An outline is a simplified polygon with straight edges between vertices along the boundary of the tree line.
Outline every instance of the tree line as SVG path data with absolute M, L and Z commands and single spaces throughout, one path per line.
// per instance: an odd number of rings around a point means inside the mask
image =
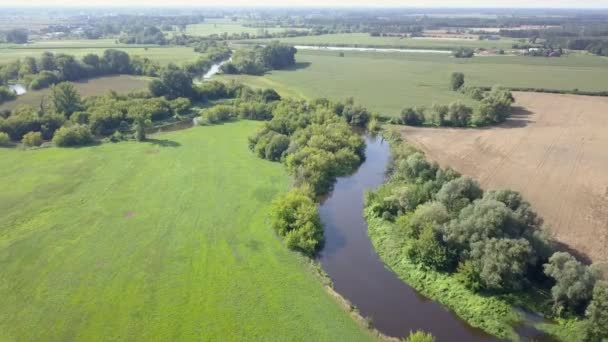
M 275 41 L 268 45 L 264 46 L 256 46 L 251 49 L 240 49 L 234 52 L 231 62 L 227 63 L 222 66 L 222 71 L 227 74 L 246 74 L 259 75 L 271 70 L 280 69 L 284 69 L 295 65 L 295 55 L 297 51 L 293 46 L 279 43 Z
M 541 219 L 519 193 L 511 190 L 497 190 L 484 192 L 475 180 L 462 176 L 451 169 L 443 169 L 436 164 L 428 162 L 423 154 L 414 148 L 396 139 L 392 146 L 393 159 L 387 182 L 373 192 L 367 193 L 365 214 L 369 218 L 379 218 L 389 223 L 393 230 L 386 242 L 395 248 L 393 252 L 427 270 L 449 274 L 471 291 L 489 296 L 520 295 L 525 292 L 539 293 L 530 289 L 547 289 L 551 292 L 552 305 L 547 311 L 555 317 L 585 316 L 585 341 L 600 341 L 608 336 L 608 283 L 600 280 L 598 269 L 593 266 L 586 266 L 569 253 L 558 250 L 555 243 L 550 239 Z
M 217 44 L 206 49 L 206 54 L 194 62 L 188 63 L 181 68 L 176 67 L 175 65 L 163 66 L 144 57 L 132 57 L 124 51 L 113 49 L 105 50 L 101 56 L 94 54 L 88 54 L 79 59 L 71 55 L 63 54 L 54 54 L 50 52 L 44 52 L 39 58 L 27 57 L 8 64 L 0 68 L 0 84 L 5 84 L 10 81 L 24 82 L 28 89 L 35 90 L 45 88 L 63 81 L 74 81 L 94 77 L 119 74 L 140 75 L 156 77 L 161 75 L 169 70 L 177 68 L 182 69 L 192 78 L 202 75 L 210 69 L 213 64 L 230 57 L 231 51 L 226 44 Z
M 511 106 L 514 100 L 510 90 L 496 85 L 487 91 L 477 87 L 465 87 L 465 81 L 464 74 L 456 72 L 452 74 L 450 81 L 450 88 L 455 91 L 460 91 L 468 95 L 475 100 L 479 101 L 479 106 L 475 109 L 466 105 L 459 101 L 452 102 L 448 105 L 435 104 L 429 107 L 407 107 L 402 110 L 400 115 L 397 119 L 393 119 L 392 122 L 398 124 L 414 126 L 432 126 L 439 127 L 443 126 L 460 127 L 477 127 L 497 124 L 505 121 L 509 116 L 512 110 Z

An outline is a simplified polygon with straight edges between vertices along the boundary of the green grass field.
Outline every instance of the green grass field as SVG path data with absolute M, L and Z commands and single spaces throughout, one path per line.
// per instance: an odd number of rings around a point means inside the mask
M 55 53 L 63 53 L 81 57 L 89 53 L 102 54 L 105 49 L 116 49 L 126 51 L 132 56 L 138 56 L 147 57 L 162 64 L 175 63 L 179 64 L 196 60 L 201 54 L 194 51 L 192 47 L 180 46 L 131 45 L 118 43 L 111 39 L 100 39 L 98 40 L 59 40 L 39 41 L 25 45 L 5 44 L 0 44 L 0 65 L 4 64 L 29 56 L 38 58 L 45 51 L 49 51 Z
M 256 158 L 247 148 L 247 137 L 260 123 L 239 122 L 211 127 L 199 127 L 157 136 L 145 143 L 129 142 L 71 149 L 52 148 L 33 150 L 1 149 L 0 191 L 0 341 L 130 340 L 153 341 L 198 340 L 352 341 L 372 339 L 330 296 L 298 257 L 286 249 L 267 224 L 269 203 L 277 193 L 287 190 L 289 181 L 283 166 Z
M 374 46 L 381 47 L 385 46 L 407 48 L 427 48 L 431 49 L 435 48 L 446 49 L 457 47 L 484 48 L 497 48 L 510 49 L 517 41 L 510 39 L 503 39 L 496 41 L 461 39 L 463 40 L 426 38 L 377 37 L 373 37 L 366 33 L 345 33 L 343 34 L 332 34 L 313 36 L 307 36 L 283 38 L 277 39 L 283 42 L 292 44 L 311 45 L 330 45 L 353 46 Z M 260 43 L 267 40 L 253 40 L 252 42 Z
M 430 105 L 434 103 L 446 104 L 455 100 L 461 100 L 472 105 L 476 103 L 462 94 L 451 91 L 448 86 L 450 74 L 456 71 L 464 72 L 468 84 L 478 86 L 490 86 L 496 84 L 512 87 L 533 87 L 571 90 L 577 88 L 581 90 L 598 91 L 608 89 L 608 58 L 579 54 L 574 54 L 559 58 L 542 58 L 519 56 L 494 56 L 459 59 L 439 54 L 399 53 L 345 52 L 345 57 L 339 57 L 337 52 L 302 50 L 295 56 L 299 66 L 291 70 L 273 71 L 262 77 L 250 76 L 222 76 L 223 79 L 237 79 L 256 87 L 274 87 L 284 96 L 344 98 L 351 96 L 358 102 L 383 114 L 397 115 L 404 106 Z
M 108 76 L 89 79 L 73 82 L 76 89 L 82 96 L 91 96 L 102 95 L 112 90 L 120 94 L 124 94 L 135 91 L 146 90 L 150 79 L 149 77 L 125 75 L 120 75 L 116 76 Z M 44 88 L 44 89 L 33 91 L 29 91 L 25 94 L 19 96 L 14 100 L 0 104 L 0 110 L 11 110 L 20 105 L 30 105 L 36 107 L 40 105 L 41 101 L 49 101 L 49 97 L 51 93 L 51 88 Z

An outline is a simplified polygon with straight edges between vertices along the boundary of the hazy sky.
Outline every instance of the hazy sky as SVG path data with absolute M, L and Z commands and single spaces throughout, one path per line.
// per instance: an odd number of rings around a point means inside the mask
M 553 8 L 557 7 L 574 8 L 608 8 L 608 0 L 539 0 L 535 1 L 523 0 L 420 0 L 292 0 L 258 0 L 254 1 L 240 0 L 27 0 L 23 1 L 7 0 L 0 0 L 0 5 L 5 6 L 74 6 L 164 6 L 174 7 L 187 5 L 203 7 L 208 6 L 278 6 L 282 7 L 295 6 L 375 6 L 380 7 L 384 6 L 417 7 L 548 7 Z

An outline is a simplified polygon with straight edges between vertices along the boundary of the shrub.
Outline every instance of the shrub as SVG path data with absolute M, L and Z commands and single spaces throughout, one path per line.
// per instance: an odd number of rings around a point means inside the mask
M 448 107 L 448 109 L 446 117 L 447 121 L 453 126 L 460 127 L 465 127 L 469 125 L 471 118 L 473 110 L 469 107 L 463 104 L 459 101 L 451 103 Z
M 40 132 L 27 132 L 23 137 L 21 141 L 24 146 L 29 147 L 34 147 L 39 146 L 43 143 L 42 136 Z
M 6 87 L 2 86 L 0 86 L 0 104 L 2 104 L 4 102 L 13 100 L 16 98 L 16 94 L 13 91 Z
M 470 58 L 474 56 L 474 50 L 470 48 L 468 48 L 460 47 L 452 52 L 452 55 L 456 58 Z
M 4 132 L 0 132 L 0 146 L 4 146 L 5 147 L 10 145 L 10 138 L 8 134 Z
M 226 105 L 217 105 L 207 109 L 204 109 L 201 113 L 202 123 L 210 125 L 212 124 L 216 124 L 234 119 L 236 117 L 234 107 Z
M 545 274 L 555 280 L 555 284 L 552 288 L 551 291 L 554 302 L 554 311 L 559 314 L 565 308 L 569 308 L 576 311 L 585 305 L 592 295 L 592 291 L 599 274 L 594 268 L 587 267 L 574 258 L 573 256 L 566 252 L 556 252 L 551 257 L 548 263 L 544 265 Z
M 280 134 L 275 134 L 268 143 L 265 147 L 265 159 L 276 161 L 280 160 L 285 152 L 289 146 L 290 140 L 287 136 Z
M 0 130 L 6 133 L 15 141 L 20 141 L 26 132 L 40 131 L 41 125 L 39 116 L 35 109 L 30 106 L 18 106 L 8 118 L 0 121 Z
M 323 237 L 323 232 L 318 213 L 317 206 L 312 198 L 312 194 L 309 190 L 301 188 L 294 188 L 286 194 L 279 197 L 273 201 L 271 212 L 271 225 L 277 234 L 285 239 L 287 246 L 291 249 L 297 250 L 308 255 L 312 255 L 316 250 Z
M 476 292 L 482 289 L 483 285 L 481 278 L 474 264 L 471 260 L 465 260 L 459 264 L 457 269 L 456 278 L 458 280 L 467 288 L 471 290 Z
M 55 145 L 60 147 L 81 146 L 90 144 L 94 142 L 94 138 L 88 126 L 81 124 L 76 124 L 71 126 L 65 126 L 60 128 L 56 131 L 52 141 Z
M 447 249 L 441 241 L 440 234 L 436 232 L 432 224 L 427 224 L 422 230 L 419 237 L 411 242 L 407 249 L 407 254 L 410 260 L 423 265 L 426 267 L 437 270 L 447 269 L 450 262 Z
M 37 90 L 45 88 L 50 86 L 59 82 L 59 79 L 56 74 L 50 71 L 43 70 L 33 78 L 28 87 L 29 89 L 33 90 Z
M 592 300 L 586 311 L 586 315 L 589 321 L 587 335 L 587 339 L 591 341 L 600 341 L 608 339 L 608 282 L 604 281 L 598 281 L 594 287 Z
M 459 72 L 453 72 L 451 75 L 450 84 L 450 88 L 455 91 L 459 89 L 464 86 L 465 81 L 465 77 L 463 73 Z
M 419 331 L 414 332 L 410 332 L 409 336 L 403 341 L 406 342 L 435 342 L 435 338 L 432 334 L 424 332 L 419 330 Z
M 413 126 L 421 126 L 424 121 L 424 116 L 414 108 L 408 107 L 409 108 L 404 108 L 401 112 L 401 117 L 400 117 L 402 125 L 403 124 Z

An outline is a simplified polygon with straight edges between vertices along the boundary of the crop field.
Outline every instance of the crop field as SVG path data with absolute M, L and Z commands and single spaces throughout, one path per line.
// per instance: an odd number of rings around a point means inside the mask
M 115 49 L 122 50 L 129 53 L 132 57 L 137 56 L 146 57 L 163 64 L 174 63 L 179 64 L 196 60 L 201 54 L 194 51 L 192 47 L 180 46 L 132 45 L 118 43 L 111 39 L 101 39 L 97 40 L 57 40 L 39 41 L 25 45 L 5 44 L 0 44 L 0 65 L 29 56 L 34 57 L 39 57 L 43 52 L 48 51 L 55 53 L 63 53 L 81 57 L 89 53 L 102 54 L 105 49 Z
M 476 103 L 464 95 L 451 91 L 448 86 L 450 75 L 454 71 L 464 72 L 468 85 L 483 86 L 491 86 L 495 84 L 511 87 L 533 87 L 571 90 L 577 88 L 581 90 L 598 91 L 608 89 L 608 58 L 579 54 L 572 54 L 564 57 L 551 59 L 519 56 L 494 56 L 459 59 L 439 54 L 362 52 L 345 52 L 345 57 L 339 57 L 338 52 L 301 50 L 296 54 L 297 66 L 291 70 L 273 71 L 261 77 L 251 76 L 223 76 L 224 79 L 236 79 L 256 87 L 273 87 L 286 96 L 344 98 L 351 96 L 358 102 L 384 114 L 396 115 L 406 106 L 430 105 L 434 103 L 446 104 L 457 99 L 472 105 Z
M 511 49 L 513 44 L 519 42 L 513 39 L 487 40 L 463 39 L 416 38 L 388 37 L 373 37 L 366 33 L 346 33 L 342 34 L 337 34 L 317 35 L 283 38 L 276 39 L 285 43 L 307 45 L 323 45 L 356 46 L 393 47 L 408 48 L 451 49 L 457 47 L 484 48 L 494 48 Z M 262 42 L 259 40 L 253 40 L 253 42 Z
M 34 150 L 0 149 L 0 186 L 0 340 L 209 340 L 301 340 L 303 336 L 313 341 L 370 340 L 370 336 L 341 308 L 299 258 L 281 243 L 267 224 L 268 205 L 276 194 L 287 190 L 289 181 L 282 165 L 261 160 L 247 149 L 247 137 L 260 123 L 240 122 L 210 127 L 201 127 L 155 136 L 143 143 L 129 142 L 70 149 L 51 148 Z
M 557 240 L 589 257 L 595 262 L 607 263 L 608 259 L 608 151 L 608 136 L 605 131 L 608 124 L 608 98 L 550 94 L 526 93 L 515 93 L 517 112 L 504 125 L 486 129 L 430 129 L 410 127 L 402 128 L 403 136 L 426 152 L 427 156 L 445 166 L 450 166 L 463 173 L 479 180 L 482 186 L 489 189 L 510 188 L 521 192 L 544 219 L 550 230 Z
M 126 75 L 121 75 L 119 76 L 109 76 L 96 78 L 73 82 L 76 89 L 82 96 L 87 96 L 102 95 L 112 90 L 118 93 L 127 93 L 146 89 L 149 82 L 149 78 Z M 11 110 L 20 105 L 31 105 L 36 107 L 46 98 L 51 94 L 50 87 L 35 91 L 29 91 L 25 94 L 17 97 L 15 100 L 0 105 L 0 110 L 6 109 Z

